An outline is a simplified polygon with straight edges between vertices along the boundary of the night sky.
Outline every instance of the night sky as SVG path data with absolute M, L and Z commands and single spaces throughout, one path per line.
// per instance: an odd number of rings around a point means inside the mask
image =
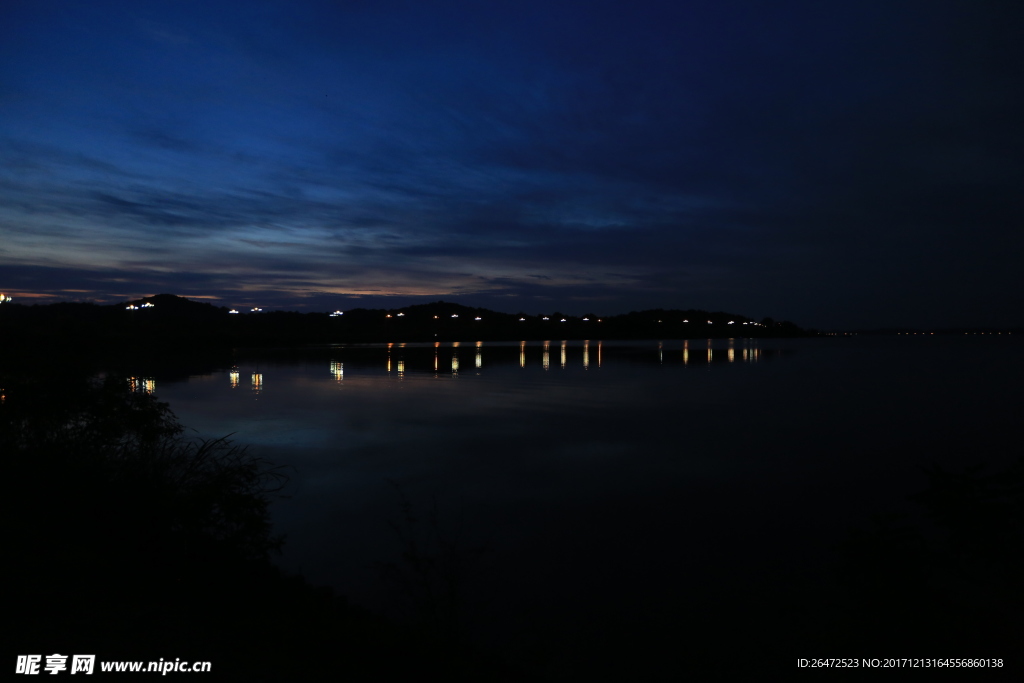
M 0 289 L 22 303 L 68 300 L 119 301 L 165 291 L 222 305 L 307 310 L 405 305 L 441 299 L 510 312 L 618 313 L 654 307 L 720 310 L 820 327 L 1020 325 L 1024 219 L 1024 3 L 975 0 L 615 2 L 503 1 L 198 2 L 5 0 L 0 6 Z

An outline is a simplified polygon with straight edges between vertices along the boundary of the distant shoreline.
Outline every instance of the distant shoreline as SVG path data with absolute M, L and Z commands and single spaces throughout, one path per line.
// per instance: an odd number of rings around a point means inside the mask
M 74 349 L 89 353 L 147 349 L 179 353 L 217 349 L 401 342 L 416 343 L 467 341 L 503 342 L 556 340 L 599 340 L 843 337 L 862 335 L 1008 335 L 1024 333 L 1024 328 L 998 329 L 949 328 L 928 330 L 891 328 L 866 330 L 824 331 L 802 328 L 794 323 L 767 318 L 757 321 L 742 315 L 693 309 L 652 309 L 611 316 L 515 313 L 510 314 L 443 301 L 391 309 L 357 309 L 317 313 L 278 311 L 238 312 L 166 293 L 113 305 L 68 302 L 30 306 L 7 302 L 0 306 L 0 348 L 27 351 L 35 349 Z
M 469 339 L 484 341 L 615 338 L 620 339 L 764 337 L 798 337 L 818 335 L 817 331 L 804 329 L 793 323 L 765 318 L 760 321 L 742 315 L 693 309 L 653 309 L 612 316 L 584 315 L 505 313 L 443 301 L 392 309 L 357 309 L 319 313 L 253 310 L 241 312 L 168 294 L 163 294 L 113 305 L 67 303 L 27 306 L 7 303 L 0 307 L 0 347 L 27 347 L 71 343 L 91 346 L 204 347 L 240 347 L 345 343 L 385 343 L 399 338 L 406 342 L 455 341 Z

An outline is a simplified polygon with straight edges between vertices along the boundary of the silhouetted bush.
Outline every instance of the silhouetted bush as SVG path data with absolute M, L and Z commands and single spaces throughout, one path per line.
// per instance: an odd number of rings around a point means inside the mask
M 10 472 L 16 473 L 20 485 L 15 496 L 23 507 L 37 510 L 28 523 L 37 539 L 65 534 L 65 526 L 81 515 L 103 523 L 86 542 L 108 545 L 119 543 L 165 556 L 172 549 L 179 561 L 265 559 L 282 541 L 272 536 L 268 510 L 269 494 L 281 488 L 284 478 L 281 470 L 253 456 L 224 438 L 205 440 L 187 439 L 167 405 L 144 393 L 131 391 L 125 378 L 110 377 L 55 385 L 29 381 L 5 385 L 5 399 L 0 408 L 0 444 Z
M 460 648 L 468 637 L 467 611 L 473 579 L 478 578 L 484 558 L 490 553 L 489 547 L 466 541 L 461 523 L 451 527 L 442 524 L 436 499 L 419 514 L 400 485 L 392 481 L 400 500 L 400 517 L 388 521 L 401 546 L 400 561 L 375 563 L 381 578 L 393 586 L 412 609 L 413 618 L 422 631 L 429 633 L 436 647 Z
M 314 588 L 301 578 L 284 576 L 269 560 L 283 541 L 272 533 L 269 505 L 285 481 L 282 470 L 224 439 L 190 439 L 166 404 L 133 389 L 125 377 L 90 378 L 85 370 L 78 373 L 0 366 L 0 448 L 8 484 L 6 524 L 8 587 L 3 612 L 15 634 L 7 643 L 16 653 L 96 653 L 100 659 L 155 659 L 168 656 L 213 662 L 216 680 L 404 680 L 419 675 L 445 680 L 486 679 L 492 665 L 452 651 L 437 652 L 432 640 L 419 638 L 337 596 L 328 588 Z

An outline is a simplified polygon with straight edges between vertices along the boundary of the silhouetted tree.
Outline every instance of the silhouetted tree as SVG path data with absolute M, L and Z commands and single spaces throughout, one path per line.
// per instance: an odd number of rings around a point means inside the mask
M 224 438 L 206 440 L 188 439 L 168 406 L 146 393 L 131 391 L 125 378 L 109 376 L 102 380 L 50 381 L 6 379 L 0 413 L 0 449 L 18 486 L 9 495 L 22 516 L 14 532 L 23 550 L 30 550 L 29 573 L 74 565 L 94 580 L 127 574 L 142 582 L 168 574 L 174 567 L 223 565 L 267 558 L 282 542 L 271 534 L 268 496 L 285 482 L 281 470 L 253 456 Z

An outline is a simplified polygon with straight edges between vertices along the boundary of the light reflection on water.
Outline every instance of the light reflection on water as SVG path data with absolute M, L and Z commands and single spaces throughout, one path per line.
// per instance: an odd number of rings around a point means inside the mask
M 488 608 L 496 624 L 530 621 L 530 609 L 557 639 L 579 627 L 579 601 L 598 600 L 614 624 L 644 624 L 650 606 L 681 614 L 738 586 L 780 575 L 801 577 L 807 554 L 874 511 L 867 501 L 904 500 L 932 458 L 970 456 L 1008 437 L 1020 409 L 1021 354 L 941 342 L 909 348 L 869 339 L 835 343 L 818 340 L 671 340 L 644 342 L 558 341 L 559 363 L 551 367 L 551 342 L 401 344 L 339 347 L 279 358 L 239 358 L 235 369 L 179 382 L 160 381 L 160 395 L 186 425 L 208 435 L 229 434 L 267 459 L 296 468 L 290 498 L 274 505 L 276 525 L 288 535 L 283 565 L 371 605 L 386 604 L 388 597 L 370 566 L 397 552 L 387 521 L 396 513 L 393 479 L 417 502 L 436 497 L 442 510 L 464 518 L 462 533 L 491 547 L 501 563 L 489 580 L 501 587 Z M 259 401 L 247 392 L 231 392 L 239 373 L 251 373 Z M 459 353 L 473 370 L 459 374 Z
M 438 379 L 444 378 L 439 372 L 442 361 L 450 364 L 452 376 L 459 376 L 459 341 L 446 344 L 437 342 L 429 346 L 391 343 L 380 347 L 380 361 L 385 374 L 396 372 L 403 377 L 405 373 L 429 374 Z M 376 374 L 373 362 L 374 346 L 331 349 L 329 356 L 324 362 L 330 376 L 338 383 L 346 379 L 344 358 L 348 354 L 355 358 L 355 363 L 350 361 L 348 379 L 359 376 Z M 559 369 L 564 370 L 579 367 L 591 369 L 591 341 L 574 342 L 563 340 L 559 344 Z M 656 342 L 654 353 L 645 359 L 660 365 L 688 365 L 690 360 L 688 339 L 677 342 Z M 508 366 L 515 361 L 508 344 L 486 344 L 478 340 L 474 347 L 473 365 L 476 370 L 484 370 L 485 351 L 494 368 Z M 539 358 L 541 369 L 551 370 L 551 341 L 545 341 L 536 346 L 523 341 L 518 344 L 518 367 L 526 370 L 530 358 Z M 735 340 L 728 340 L 727 357 L 715 359 L 714 348 L 724 340 L 707 340 L 707 356 L 699 359 L 707 364 L 736 361 Z M 756 346 L 757 340 L 742 340 L 741 360 L 745 362 L 757 362 L 761 357 L 761 349 Z M 644 360 L 643 353 L 628 347 L 613 347 L 618 351 L 628 350 L 624 362 L 631 365 Z M 153 379 L 131 378 L 133 390 L 153 392 Z M 262 371 L 252 371 L 251 385 L 253 392 L 264 392 Z M 226 373 L 229 386 L 238 387 L 240 369 L 235 367 Z M 596 341 L 597 368 L 603 368 L 604 341 Z M 272 367 L 270 375 L 276 374 Z M 426 353 L 433 348 L 433 354 Z
M 644 481 L 673 482 L 684 476 L 720 479 L 725 471 L 715 461 L 717 412 L 733 403 L 738 380 L 690 370 L 730 367 L 725 354 L 711 356 L 712 349 L 727 344 L 724 340 L 707 341 L 708 356 L 688 357 L 691 342 L 680 340 L 638 344 L 558 340 L 558 365 L 551 365 L 552 341 L 502 344 L 472 342 L 472 373 L 459 371 L 465 344 L 449 343 L 333 347 L 290 358 L 239 358 L 235 368 L 182 383 L 164 383 L 161 399 L 168 400 L 183 423 L 207 435 L 233 434 L 261 457 L 296 468 L 292 498 L 276 505 L 277 522 L 291 538 L 283 561 L 293 567 L 301 564 L 309 578 L 372 597 L 376 580 L 343 553 L 325 550 L 317 535 L 343 525 L 350 546 L 363 548 L 352 556 L 380 559 L 389 536 L 375 525 L 388 517 L 394 500 L 387 480 L 405 482 L 417 493 L 450 497 L 469 510 L 480 504 L 491 511 L 477 518 L 482 529 L 528 499 L 533 507 L 523 520 L 554 504 L 586 507 L 607 495 L 630 495 L 647 487 Z M 232 392 L 241 373 L 251 376 L 251 392 Z M 744 436 L 733 446 L 743 461 L 752 447 Z M 751 361 L 760 357 L 756 342 L 739 342 Z M 366 523 L 341 522 L 354 514 Z
M 128 377 L 128 382 L 130 391 L 135 392 L 151 394 L 155 392 L 156 386 L 155 379 L 151 377 L 134 377 Z

